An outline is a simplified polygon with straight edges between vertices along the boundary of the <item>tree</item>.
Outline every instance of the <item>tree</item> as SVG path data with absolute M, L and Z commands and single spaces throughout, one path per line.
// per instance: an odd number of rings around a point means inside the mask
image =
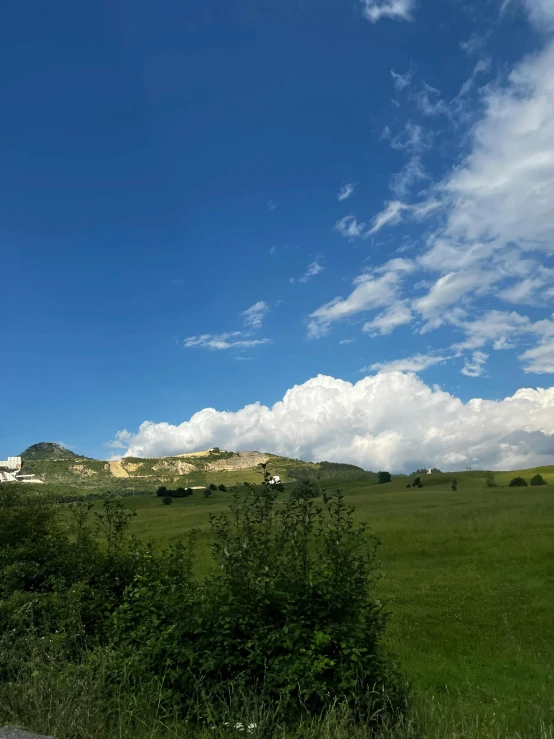
M 391 473 L 386 471 L 382 471 L 378 473 L 378 480 L 379 484 L 382 484 L 391 482 L 392 478 Z
M 193 493 L 192 487 L 191 489 L 190 487 L 186 489 L 186 493 L 187 497 L 192 495 Z
M 408 483 L 406 486 L 406 488 L 411 488 L 412 486 L 412 485 Z
M 492 472 L 488 471 L 485 474 L 485 487 L 487 488 L 491 488 L 496 487 L 496 483 L 495 480 L 494 475 Z
M 546 485 L 547 483 L 544 479 L 541 474 L 536 474 L 535 476 L 531 478 L 530 485 L 533 486 L 537 486 Z
M 308 478 L 303 478 L 305 479 L 298 480 L 291 491 L 291 497 L 297 500 L 303 499 L 307 500 L 315 498 L 321 495 L 321 491 L 319 486 L 315 480 Z
M 420 477 L 416 477 L 413 482 L 413 486 L 415 487 L 419 487 L 422 486 L 422 485 Z
M 456 479 L 454 477 L 451 482 L 451 487 L 452 491 L 457 491 L 457 486 L 458 484 Z
M 226 486 L 223 483 L 218 486 L 218 490 L 222 492 L 226 492 L 227 490 Z
M 213 493 L 213 491 L 209 488 L 205 488 L 203 492 L 204 497 L 207 498 L 211 497 L 211 496 Z
M 166 497 L 163 497 L 163 501 L 162 501 L 164 505 L 168 505 L 172 503 L 172 497 L 168 496 L 164 496 Z
M 158 497 L 162 497 L 167 496 L 168 492 L 166 487 L 164 486 L 160 486 L 157 491 L 157 495 Z
M 217 486 L 213 483 L 212 483 L 208 485 L 209 489 L 213 491 L 217 490 Z
M 518 476 L 512 479 L 509 484 L 509 487 L 525 487 L 528 485 L 526 481 L 523 477 Z

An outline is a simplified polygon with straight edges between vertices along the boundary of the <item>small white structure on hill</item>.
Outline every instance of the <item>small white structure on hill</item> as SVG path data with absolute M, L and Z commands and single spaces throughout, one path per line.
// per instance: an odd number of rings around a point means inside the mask
M 432 470 L 433 469 L 429 468 L 426 474 L 429 475 L 433 474 L 432 473 Z
M 280 476 L 276 475 L 269 479 L 269 481 L 268 481 L 270 485 L 281 484 L 281 480 Z

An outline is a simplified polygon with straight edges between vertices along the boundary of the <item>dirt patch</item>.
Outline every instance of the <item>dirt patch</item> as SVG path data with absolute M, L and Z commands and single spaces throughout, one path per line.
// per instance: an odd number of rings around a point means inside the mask
M 163 459 L 159 461 L 152 467 L 153 471 L 158 471 L 169 474 L 181 476 L 196 471 L 196 467 L 189 463 L 175 459 Z
M 130 463 L 132 462 L 124 463 L 122 459 L 122 464 L 126 470 L 130 473 L 134 473 L 135 472 L 143 466 L 143 463 Z
M 128 478 L 129 474 L 120 461 L 112 461 L 107 463 L 104 467 L 104 469 L 109 471 L 114 477 L 121 478 Z
M 204 450 L 206 451 L 202 451 L 192 452 L 184 454 L 174 455 L 176 457 L 195 457 L 208 456 L 212 453 L 211 450 Z
M 93 470 L 80 464 L 70 465 L 68 469 L 71 473 L 87 476 L 91 476 L 97 473 Z
M 206 471 L 227 471 L 251 469 L 262 463 L 266 462 L 270 459 L 270 455 L 257 452 L 239 452 L 237 455 L 228 459 L 224 459 L 206 464 Z

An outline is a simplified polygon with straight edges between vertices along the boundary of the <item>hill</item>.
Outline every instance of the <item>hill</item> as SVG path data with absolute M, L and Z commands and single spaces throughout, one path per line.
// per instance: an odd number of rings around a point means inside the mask
M 72 459 L 78 458 L 78 455 L 71 451 L 56 443 L 48 442 L 41 442 L 28 447 L 21 455 L 23 462 L 38 461 L 48 461 Z
M 145 459 L 141 458 L 125 457 L 119 460 L 105 461 L 79 456 L 57 444 L 43 442 L 32 446 L 23 453 L 23 473 L 34 474 L 45 482 L 53 485 L 75 487 L 96 492 L 109 489 L 115 492 L 134 490 L 142 492 L 151 492 L 161 485 L 190 487 L 214 484 L 236 485 L 245 482 L 258 482 L 260 478 L 259 463 L 269 463 L 272 474 L 279 475 L 284 482 L 300 478 L 309 478 L 324 481 L 328 479 L 365 479 L 370 483 L 377 482 L 377 475 L 354 465 L 325 462 L 315 463 L 254 451 L 234 452 L 216 449 L 177 456 Z

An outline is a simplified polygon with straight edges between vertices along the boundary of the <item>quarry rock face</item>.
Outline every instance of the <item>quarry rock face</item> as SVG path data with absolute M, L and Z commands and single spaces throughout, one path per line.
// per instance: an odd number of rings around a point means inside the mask
M 206 464 L 206 471 L 229 471 L 245 469 L 250 469 L 259 464 L 267 462 L 270 458 L 270 455 L 258 452 L 239 452 L 237 455 L 228 459 L 223 459 Z

